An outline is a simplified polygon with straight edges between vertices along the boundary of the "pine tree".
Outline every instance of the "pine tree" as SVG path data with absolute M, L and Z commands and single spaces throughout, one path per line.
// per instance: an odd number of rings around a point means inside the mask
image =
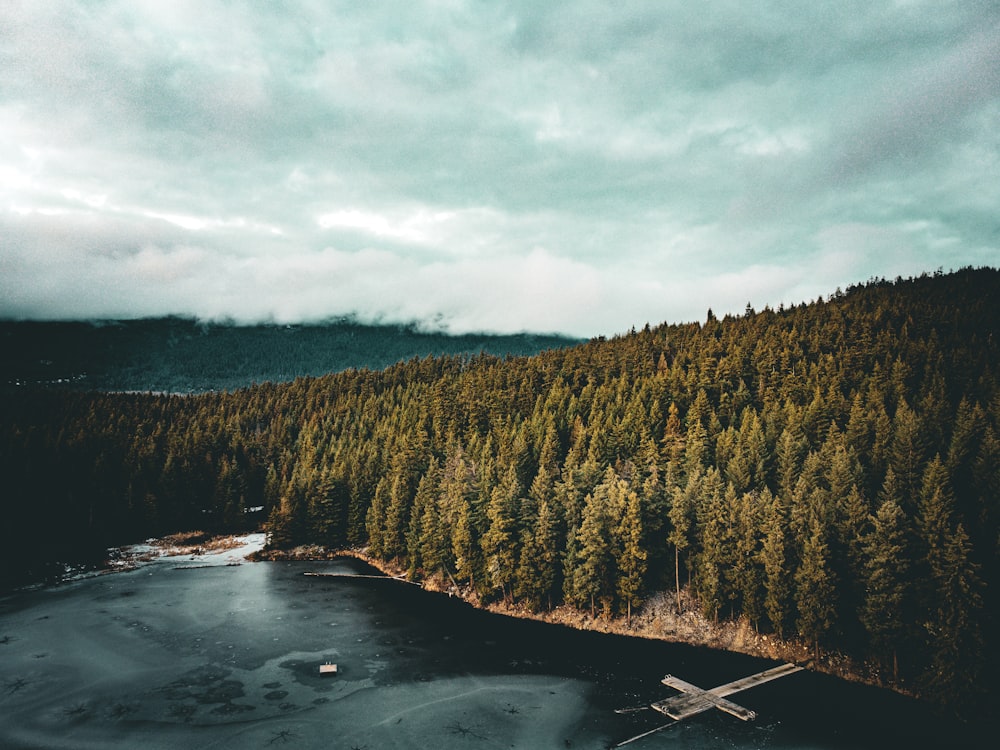
M 917 525 L 923 547 L 923 555 L 933 569 L 933 560 L 941 554 L 952 525 L 955 504 L 948 477 L 948 473 L 940 456 L 935 456 L 927 465 L 923 475 L 919 496 Z
M 692 546 L 693 542 L 696 500 L 701 491 L 702 476 L 699 468 L 694 474 L 689 475 L 683 491 L 679 486 L 674 489 L 672 502 L 669 514 L 672 529 L 668 538 L 668 542 L 673 545 L 675 553 L 675 590 L 677 602 L 677 613 L 681 612 L 681 592 L 679 571 L 680 565 L 679 561 L 681 552 L 689 550 Z M 691 566 L 689 559 L 688 563 L 689 577 Z
M 369 550 L 374 557 L 384 559 L 385 555 L 385 511 L 388 504 L 388 481 L 384 478 L 378 484 L 371 504 L 367 512 L 366 527 Z
M 763 545 L 760 554 L 764 572 L 765 595 L 764 600 L 764 610 L 774 630 L 779 637 L 783 637 L 790 614 L 790 607 L 792 596 L 792 578 L 789 569 L 790 558 L 786 553 L 786 532 L 787 520 L 786 513 L 779 496 L 772 496 L 770 505 L 766 507 Z
M 976 693 L 983 666 L 983 640 L 980 622 L 982 603 L 982 582 L 979 576 L 979 566 L 972 561 L 972 546 L 962 524 L 958 524 L 954 531 L 947 535 L 942 548 L 932 559 L 932 571 L 935 587 L 935 608 L 927 628 L 930 641 L 931 663 L 925 682 L 944 702 L 958 706 Z
M 505 599 L 509 599 L 512 594 L 519 553 L 518 545 L 520 538 L 520 499 L 521 487 L 515 466 L 510 464 L 502 482 L 493 489 L 487 511 L 489 526 L 482 540 L 482 548 L 491 585 L 501 593 Z
M 854 395 L 845 431 L 845 440 L 848 447 L 853 451 L 856 456 L 865 456 L 870 455 L 873 445 L 873 422 L 865 408 L 861 392 Z
M 312 542 L 331 548 L 339 547 L 345 540 L 345 519 L 348 500 L 346 496 L 346 487 L 326 470 L 321 473 L 315 486 L 310 489 L 308 499 L 309 538 Z
M 556 582 L 558 561 L 559 563 L 557 518 L 549 502 L 543 499 L 539 505 L 537 517 L 533 528 L 526 531 L 522 542 L 520 559 L 517 572 L 516 595 L 527 603 L 534 612 L 540 609 L 544 600 L 549 610 L 552 606 L 552 595 Z
M 742 413 L 740 432 L 740 444 L 749 472 L 749 488 L 755 490 L 762 489 L 767 481 L 770 468 L 770 454 L 762 422 L 757 412 L 748 406 Z
M 923 470 L 926 450 L 923 432 L 920 420 L 906 402 L 902 401 L 899 405 L 893 423 L 893 434 L 890 455 L 890 464 L 894 471 L 905 511 L 916 507 L 920 490 L 921 476 Z
M 295 488 L 290 488 L 288 493 L 281 500 L 279 504 L 272 513 L 269 524 L 270 532 L 269 546 L 280 549 L 286 549 L 304 543 L 307 537 L 307 520 L 308 506 L 301 492 Z
M 873 648 L 880 654 L 890 654 L 894 683 L 899 683 L 898 647 L 905 633 L 904 604 L 908 596 L 910 564 L 906 540 L 906 520 L 902 510 L 894 499 L 889 499 L 881 505 L 874 519 L 874 529 L 865 541 L 866 568 L 865 573 L 866 592 L 860 615 L 861 620 L 870 637 Z
M 625 507 L 616 535 L 619 543 L 616 548 L 618 577 L 617 592 L 620 600 L 624 602 L 626 607 L 627 627 L 631 626 L 632 607 L 638 603 L 643 592 L 647 565 L 647 554 L 644 544 L 643 514 L 639 494 L 627 487 L 624 481 L 619 480 L 617 491 L 623 495 Z
M 819 658 L 819 640 L 828 633 L 834 624 L 835 606 L 835 590 L 832 572 L 829 567 L 829 551 L 825 536 L 825 532 L 818 519 L 814 519 L 803 549 L 801 563 L 795 575 L 795 599 L 798 611 L 797 626 L 800 635 L 813 643 L 815 656 Z
M 221 517 L 223 528 L 231 530 L 239 530 L 245 522 L 244 507 L 244 490 L 241 472 L 228 457 L 223 457 L 216 481 L 214 493 L 214 504 L 216 513 Z
M 709 463 L 708 446 L 708 433 L 700 421 L 695 420 L 690 423 L 685 439 L 684 450 L 685 457 L 684 469 L 685 475 L 689 477 L 698 472 L 703 472 Z
M 726 598 L 726 584 L 723 571 L 728 569 L 731 563 L 730 547 L 731 543 L 729 517 L 721 474 L 713 467 L 706 472 L 696 510 L 699 535 L 701 539 L 701 550 L 697 559 L 697 570 L 695 585 L 703 614 L 717 621 L 720 609 Z
M 474 525 L 470 500 L 465 497 L 460 497 L 455 500 L 451 510 L 454 520 L 451 530 L 451 541 L 456 570 L 456 578 L 460 581 L 468 581 L 473 589 L 477 589 L 482 566 L 481 552 L 476 541 L 478 535 Z
M 642 545 L 647 554 L 647 568 L 661 577 L 669 549 L 664 542 L 669 521 L 670 502 L 663 476 L 656 463 L 648 463 L 648 468 L 640 493 L 642 512 L 643 540 Z M 673 470 L 673 464 L 668 464 L 668 472 Z
M 382 549 L 385 559 L 391 559 L 404 556 L 406 552 L 406 533 L 409 527 L 409 518 L 412 502 L 412 498 L 409 493 L 409 484 L 406 476 L 395 472 L 390 479 L 390 486 L 388 498 L 385 505 L 382 542 Z
M 602 482 L 586 499 L 580 527 L 576 535 L 577 559 L 573 577 L 573 589 L 574 599 L 578 606 L 589 601 L 591 616 L 596 616 L 596 606 L 599 600 L 605 613 L 609 610 L 614 591 L 613 578 L 613 556 L 610 535 L 610 521 L 608 509 L 607 487 Z
M 432 457 L 426 472 L 419 481 L 414 499 L 407 536 L 407 549 L 410 577 L 414 577 L 422 570 L 429 575 L 441 569 L 444 563 L 442 536 L 439 528 L 440 524 L 438 502 L 440 471 L 436 458 Z
M 777 453 L 778 494 L 786 499 L 790 499 L 796 483 L 801 472 L 803 462 L 807 453 L 807 444 L 803 435 L 800 422 L 794 421 L 784 428 L 778 442 Z
M 735 510 L 733 562 L 729 573 L 734 595 L 739 604 L 739 611 L 749 619 L 756 630 L 764 613 L 763 606 L 764 571 L 761 562 L 763 519 L 763 511 L 773 503 L 770 491 L 765 488 L 762 493 L 752 492 L 745 492 L 738 498 Z
M 684 452 L 684 434 L 679 416 L 679 412 L 676 402 L 672 401 L 668 409 L 667 417 L 661 442 L 663 463 L 673 462 L 677 467 L 682 464 Z

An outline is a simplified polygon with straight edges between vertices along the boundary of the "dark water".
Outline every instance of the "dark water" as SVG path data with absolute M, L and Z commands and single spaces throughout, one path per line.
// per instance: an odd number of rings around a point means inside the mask
M 163 560 L 149 567 L 0 599 L 0 748 L 172 747 L 201 748 L 253 747 L 436 748 L 552 747 L 603 748 L 668 721 L 652 711 L 619 716 L 613 709 L 647 704 L 675 693 L 658 682 L 666 672 L 707 688 L 774 666 L 774 662 L 678 645 L 582 632 L 479 612 L 459 601 L 390 580 L 303 576 L 303 572 L 370 572 L 353 559 L 328 563 L 264 563 L 209 567 Z M 838 748 L 986 746 L 968 728 L 956 725 L 903 698 L 805 671 L 730 697 L 758 714 L 757 722 L 745 723 L 714 709 L 628 746 L 632 748 Z M 337 677 L 319 677 L 318 665 L 327 661 L 339 664 Z

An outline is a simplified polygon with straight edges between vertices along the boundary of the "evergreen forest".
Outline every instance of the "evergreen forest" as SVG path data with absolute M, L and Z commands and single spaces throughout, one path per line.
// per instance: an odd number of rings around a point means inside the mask
M 3 477 L 2 564 L 7 586 L 39 573 L 53 560 L 101 553 L 105 546 L 186 529 L 238 531 L 266 523 L 272 547 L 367 548 L 370 555 L 405 567 L 413 578 L 448 577 L 486 601 L 507 600 L 539 611 L 566 604 L 597 616 L 628 617 L 654 593 L 683 591 L 710 620 L 744 618 L 759 632 L 801 639 L 818 652 L 833 648 L 881 664 L 886 680 L 947 703 L 980 706 L 990 672 L 1000 666 L 997 624 L 1000 575 L 1000 270 L 981 268 L 888 281 L 877 278 L 807 303 L 716 318 L 710 310 L 703 322 L 661 325 L 528 356 L 456 355 L 415 358 L 380 369 L 363 369 L 189 396 L 19 388 L 4 392 L 0 422 L 0 473 Z

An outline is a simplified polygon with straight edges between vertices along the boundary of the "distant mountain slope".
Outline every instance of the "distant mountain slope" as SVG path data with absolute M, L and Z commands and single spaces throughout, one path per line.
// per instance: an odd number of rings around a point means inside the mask
M 113 391 L 146 391 L 190 393 L 234 389 L 257 383 L 290 381 L 299 376 L 316 376 L 351 369 L 378 369 L 416 357 L 483 352 L 496 355 L 529 355 L 578 343 L 575 339 L 551 335 L 518 334 L 514 335 L 468 334 L 459 336 L 418 331 L 414 326 L 368 325 L 346 320 L 302 325 L 202 323 L 192 319 L 174 317 L 121 321 L 81 322 L 0 321 L 0 383 L 8 385 L 26 384 Z

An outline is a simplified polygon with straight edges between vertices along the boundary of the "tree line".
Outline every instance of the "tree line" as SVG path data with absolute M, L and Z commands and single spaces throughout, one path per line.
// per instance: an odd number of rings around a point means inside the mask
M 529 357 L 459 356 L 417 358 L 380 370 L 361 370 L 195 396 L 24 391 L 5 394 L 0 463 L 5 485 L 2 550 L 8 582 L 66 553 L 183 529 L 240 530 L 266 519 L 272 546 L 367 547 L 371 555 L 404 565 L 414 578 L 442 576 L 489 598 L 545 609 L 565 603 L 597 615 L 628 617 L 655 592 L 688 593 L 708 619 L 745 618 L 757 631 L 804 639 L 816 649 L 835 648 L 881 663 L 887 679 L 954 703 L 982 692 L 984 671 L 998 666 L 996 587 L 1000 547 L 1000 392 L 997 381 L 999 271 L 966 269 L 892 281 L 872 280 L 809 303 L 716 318 L 710 310 L 704 322 L 651 327 Z

